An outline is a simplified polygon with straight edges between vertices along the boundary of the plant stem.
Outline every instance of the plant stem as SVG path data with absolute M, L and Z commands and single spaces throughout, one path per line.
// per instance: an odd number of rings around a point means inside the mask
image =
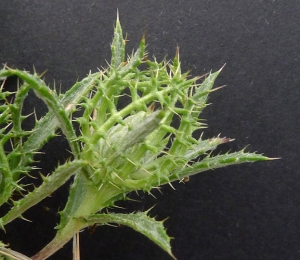
M 110 200 L 119 194 L 120 194 L 120 190 L 111 185 L 107 185 L 100 190 L 98 188 L 89 186 L 87 192 L 82 199 L 78 199 L 81 203 L 78 205 L 76 204 L 77 198 L 72 198 L 76 205 L 72 205 L 61 213 L 61 218 L 64 218 L 63 216 L 67 215 L 67 222 L 62 228 L 58 227 L 58 231 L 54 239 L 39 252 L 31 258 L 34 260 L 43 260 L 49 257 L 61 248 L 70 240 L 71 240 L 75 233 L 84 228 L 88 226 L 87 223 L 78 219 L 83 219 L 87 216 L 90 216 L 95 213 L 108 206 Z M 76 210 L 73 213 L 72 209 L 77 206 Z M 81 183 L 77 185 L 85 185 Z M 73 196 L 77 196 L 74 193 Z M 69 213 L 72 217 L 71 219 Z M 63 220 L 61 219 L 61 224 Z
M 80 222 L 76 220 L 72 220 L 66 225 L 64 229 L 57 233 L 57 234 L 53 240 L 40 251 L 32 257 L 31 256 L 32 260 L 42 260 L 46 259 L 52 255 L 61 248 L 69 241 L 71 240 L 76 230 L 80 230 L 79 223 Z

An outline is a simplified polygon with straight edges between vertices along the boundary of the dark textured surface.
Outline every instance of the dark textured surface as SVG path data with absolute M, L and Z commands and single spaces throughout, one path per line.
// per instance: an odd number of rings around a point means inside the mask
M 299 140 L 298 136 L 300 125 L 299 109 L 300 57 L 300 2 L 296 0 L 284 1 L 275 0 L 183 1 L 178 0 L 168 1 L 79 1 L 19 1 L 2 2 L 0 16 L 0 62 L 22 69 L 31 70 L 33 64 L 39 73 L 47 69 L 46 81 L 52 84 L 55 78 L 57 87 L 62 83 L 62 91 L 67 90 L 74 82 L 102 65 L 106 66 L 105 59 L 110 60 L 110 46 L 117 7 L 124 32 L 128 32 L 128 52 L 137 47 L 143 31 L 146 30 L 149 56 L 155 55 L 159 60 L 166 56 L 171 58 L 179 44 L 183 68 L 196 76 L 218 68 L 227 63 L 216 84 L 228 86 L 210 95 L 210 100 L 213 104 L 206 109 L 202 116 L 207 119 L 209 127 L 204 133 L 207 138 L 221 133 L 225 136 L 232 137 L 237 140 L 222 147 L 223 151 L 240 149 L 251 143 L 249 150 L 261 152 L 271 157 L 281 157 L 281 160 L 233 167 L 209 172 L 193 177 L 188 184 L 175 184 L 176 192 L 169 187 L 163 187 L 164 196 L 156 192 L 157 201 L 146 195 L 142 203 L 126 206 L 138 209 L 146 209 L 156 204 L 152 214 L 161 219 L 170 217 L 166 223 L 169 234 L 175 238 L 172 242 L 174 254 L 180 259 L 300 259 L 300 201 Z M 96 229 L 95 233 L 84 232 L 81 236 L 82 259 L 170 259 L 168 255 L 145 238 L 126 227 L 120 228 L 103 227 Z M 32 255 L 54 236 L 53 227 L 59 219 L 54 213 L 57 208 L 62 209 L 69 188 L 61 189 L 24 215 L 33 223 L 18 220 L 7 226 L 7 237 L 13 249 Z M 62 158 L 67 158 L 66 142 L 58 137 L 45 148 L 47 154 L 42 157 L 44 172 L 50 171 Z M 71 259 L 71 244 L 50 259 Z M 27 105 L 39 107 L 42 103 L 33 98 Z

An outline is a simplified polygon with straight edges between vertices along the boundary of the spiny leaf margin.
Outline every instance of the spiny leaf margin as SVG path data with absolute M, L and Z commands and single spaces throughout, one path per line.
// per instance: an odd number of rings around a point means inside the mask
M 166 230 L 163 225 L 164 221 L 158 221 L 154 219 L 156 218 L 151 218 L 148 214 L 151 209 L 143 212 L 138 212 L 126 214 L 116 213 L 96 214 L 86 218 L 80 218 L 80 220 L 86 223 L 86 226 L 93 226 L 94 224 L 98 224 L 102 225 L 112 223 L 118 224 L 125 225 L 131 228 L 147 237 L 155 243 L 170 255 L 173 259 L 177 259 L 172 253 L 170 244 L 171 238 L 167 235 Z

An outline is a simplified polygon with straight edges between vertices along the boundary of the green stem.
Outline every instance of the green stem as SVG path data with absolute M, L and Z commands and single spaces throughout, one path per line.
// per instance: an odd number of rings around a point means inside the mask
M 54 239 L 40 251 L 38 253 L 31 257 L 32 260 L 45 260 L 56 252 L 63 247 L 66 243 L 70 241 L 76 232 L 78 232 L 82 228 L 77 224 L 81 223 L 78 220 L 78 222 L 75 220 L 71 220 L 68 224 L 61 232 L 58 232 Z
M 34 260 L 42 260 L 46 259 L 57 251 L 61 248 L 73 237 L 75 233 L 88 226 L 84 222 L 77 220 L 80 218 L 84 218 L 89 216 L 95 213 L 108 206 L 109 206 L 111 200 L 117 196 L 122 192 L 114 186 L 109 184 L 99 190 L 95 187 L 96 188 L 87 187 L 89 189 L 84 198 L 81 202 L 75 213 L 70 213 L 72 214 L 72 218 L 69 217 L 67 224 L 61 229 L 59 229 L 54 239 L 39 252 L 31 258 Z M 73 202 L 77 199 L 72 198 Z M 72 205 L 68 208 L 74 208 Z M 63 213 L 61 214 L 68 214 L 69 212 Z

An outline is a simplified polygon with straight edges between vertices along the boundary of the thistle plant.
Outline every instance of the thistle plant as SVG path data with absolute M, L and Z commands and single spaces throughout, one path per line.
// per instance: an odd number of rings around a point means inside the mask
M 196 136 L 200 129 L 206 127 L 198 117 L 207 104 L 207 98 L 220 71 L 193 78 L 181 71 L 178 48 L 174 60 L 158 62 L 147 58 L 145 50 L 145 38 L 143 37 L 138 48 L 131 56 L 125 57 L 125 47 L 126 41 L 123 37 L 121 26 L 117 18 L 111 50 L 112 54 L 111 62 L 107 68 L 89 74 L 84 80 L 79 81 L 64 94 L 60 94 L 47 86 L 40 75 L 4 66 L 0 73 L 1 84 L 0 101 L 0 205 L 7 203 L 12 207 L 0 220 L 0 225 L 2 229 L 16 218 L 22 217 L 24 212 L 38 203 L 64 184 L 71 178 L 73 181 L 65 207 L 60 213 L 60 224 L 56 227 L 57 233 L 53 240 L 34 256 L 29 258 L 2 246 L 0 248 L 3 255 L 10 255 L 14 259 L 31 259 L 38 260 L 45 259 L 54 253 L 70 240 L 78 241 L 78 232 L 86 227 L 114 223 L 128 226 L 148 237 L 175 259 L 171 251 L 170 238 L 167 234 L 162 221 L 157 221 L 149 215 L 149 211 L 124 214 L 102 210 L 115 205 L 118 200 L 126 200 L 129 193 L 133 191 L 143 191 L 149 193 L 153 189 L 172 182 L 186 180 L 190 176 L 204 171 L 242 163 L 269 160 L 265 156 L 243 150 L 235 152 L 215 155 L 211 152 L 219 145 L 232 140 L 219 136 L 204 140 L 201 135 Z M 30 192 L 26 192 L 20 180 L 24 178 L 30 178 L 30 174 L 35 167 L 35 156 L 47 141 L 56 135 L 58 128 L 68 141 L 72 157 L 47 176 L 42 176 L 42 184 Z M 29 131 L 22 128 L 22 122 L 28 116 L 22 114 L 23 103 L 31 89 L 47 105 L 49 112 L 40 119 L 36 119 L 33 129 Z M 5 78 L 15 75 L 23 81 L 15 93 L 5 90 Z M 22 198 L 15 201 L 12 196 L 17 192 L 24 194 Z M 127 105 L 121 104 L 124 96 L 131 100 Z M 179 123 L 174 126 L 175 117 Z M 79 110 L 76 117 L 72 115 Z M 78 125 L 80 131 L 75 130 Z

